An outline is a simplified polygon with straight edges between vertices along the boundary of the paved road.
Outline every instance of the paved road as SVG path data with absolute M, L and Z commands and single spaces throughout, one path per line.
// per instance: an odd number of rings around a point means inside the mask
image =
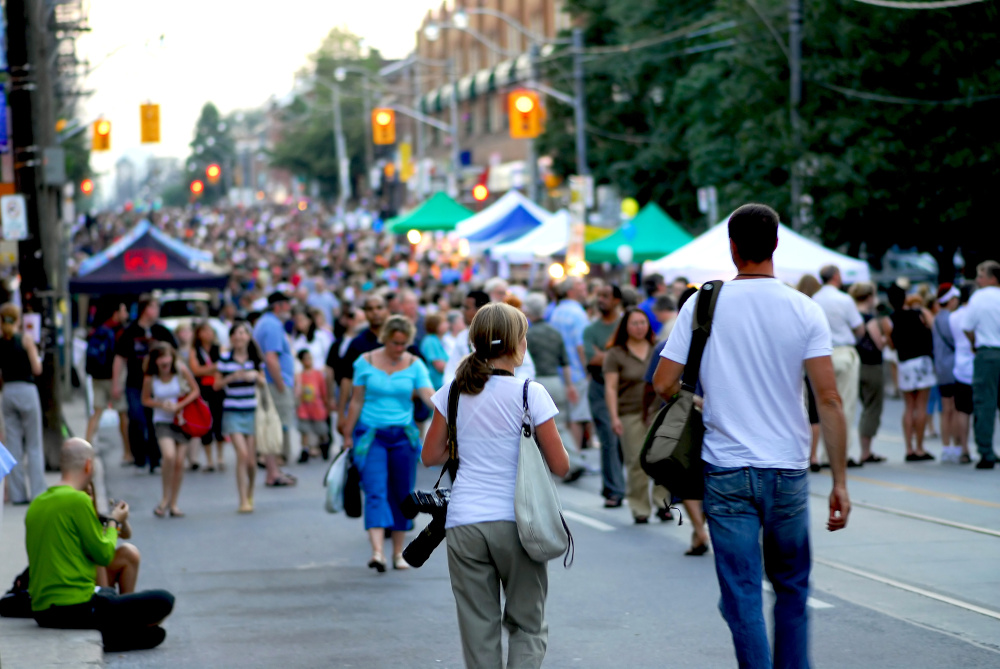
M 178 596 L 177 608 L 167 623 L 168 639 L 158 650 L 105 657 L 110 667 L 462 667 L 443 546 L 422 569 L 378 575 L 364 567 L 369 551 L 361 522 L 322 511 L 322 462 L 291 467 L 301 480 L 297 489 L 259 489 L 253 516 L 238 516 L 231 469 L 224 474 L 194 473 L 186 476 L 181 501 L 186 519 L 154 519 L 159 477 L 109 465 L 109 495 L 130 501 L 136 542 L 144 557 L 139 587 L 166 587 Z M 1000 667 L 1000 472 L 978 472 L 966 466 L 902 462 L 898 401 L 887 404 L 885 436 L 875 444 L 892 462 L 852 471 L 850 490 L 856 505 L 848 530 L 830 535 L 823 528 L 827 475 L 814 474 L 812 652 L 815 667 Z M 548 615 L 551 633 L 546 667 L 734 667 L 730 635 L 717 610 L 718 591 L 712 559 L 681 556 L 689 537 L 688 525 L 632 526 L 627 509 L 603 510 L 595 476 L 560 489 L 577 541 L 576 565 L 568 572 L 552 563 Z M 432 472 L 421 471 L 420 484 L 432 485 Z

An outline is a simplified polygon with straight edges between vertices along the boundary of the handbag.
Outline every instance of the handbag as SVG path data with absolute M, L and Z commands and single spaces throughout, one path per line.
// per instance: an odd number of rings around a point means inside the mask
M 704 283 L 699 290 L 692 320 L 693 333 L 688 356 L 681 382 L 681 388 L 656 415 L 648 431 L 640 453 L 640 466 L 659 485 L 666 487 L 674 497 L 682 499 L 704 499 L 703 465 L 701 450 L 705 430 L 701 412 L 693 405 L 702 356 L 710 333 L 715 307 L 723 282 L 717 280 Z
M 279 455 L 283 453 L 283 436 L 281 420 L 269 391 L 266 385 L 256 384 L 257 409 L 255 415 L 255 444 L 257 452 L 263 455 Z
M 211 410 L 203 397 L 199 396 L 176 413 L 174 419 L 174 424 L 178 426 L 188 438 L 199 438 L 211 431 L 213 423 Z M 192 390 L 184 375 L 179 374 L 179 386 L 183 397 L 188 395 Z
M 529 557 L 536 562 L 546 562 L 563 555 L 563 566 L 569 569 L 575 556 L 573 537 L 563 515 L 555 484 L 534 437 L 534 426 L 528 405 L 528 388 L 531 380 L 526 380 L 523 387 L 523 405 L 521 437 L 515 488 L 514 510 L 519 539 Z
M 337 454 L 328 468 L 323 482 L 326 489 L 325 503 L 324 508 L 329 513 L 338 513 L 344 509 L 344 493 L 348 470 L 348 464 L 349 458 L 348 451 L 344 450 Z
M 347 471 L 344 484 L 343 501 L 343 507 L 345 515 L 352 518 L 358 518 L 362 516 L 363 508 L 361 486 L 361 477 L 360 472 L 349 455 L 350 461 L 347 467 Z

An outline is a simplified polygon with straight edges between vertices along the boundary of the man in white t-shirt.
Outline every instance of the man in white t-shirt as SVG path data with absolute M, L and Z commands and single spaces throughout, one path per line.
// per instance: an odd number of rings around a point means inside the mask
M 999 459 L 993 449 L 994 425 L 1000 387 L 1000 263 L 988 260 L 978 264 L 976 282 L 979 288 L 970 298 L 963 326 L 965 333 L 975 352 L 973 380 L 974 426 L 974 436 L 981 459 L 976 465 L 976 469 L 993 469 Z
M 820 269 L 820 277 L 824 285 L 813 296 L 813 300 L 822 308 L 829 324 L 833 349 L 832 360 L 837 382 L 837 389 L 842 401 L 846 422 L 852 428 L 856 425 L 856 412 L 859 405 L 860 373 L 861 365 L 856 343 L 864 334 L 864 321 L 853 299 L 841 290 L 843 284 L 840 272 L 836 266 L 828 265 Z M 849 429 L 848 440 L 848 453 L 855 451 L 854 445 L 858 442 L 853 429 Z M 847 467 L 863 466 L 864 462 L 859 456 L 857 460 L 849 457 Z M 869 461 L 877 462 L 869 456 Z
M 704 508 L 709 523 L 721 592 L 721 612 L 731 628 L 740 667 L 808 667 L 807 597 L 811 562 L 808 522 L 810 428 L 803 398 L 803 365 L 812 384 L 829 455 L 834 488 L 829 499 L 829 531 L 845 528 L 850 508 L 846 484 L 846 425 L 837 390 L 828 324 L 819 305 L 774 278 L 772 256 L 777 244 L 778 214 L 765 205 L 749 204 L 736 209 L 729 221 L 731 254 L 739 275 L 721 289 L 699 374 L 703 395 L 705 485 Z M 692 338 L 692 317 L 697 298 L 686 302 L 663 350 L 653 383 L 660 396 L 669 397 L 678 392 Z M 773 666 L 762 606 L 762 573 L 766 568 L 778 597 L 774 610 L 775 645 Z M 764 537 L 762 554 L 760 536 L 762 528 Z
M 974 410 L 974 406 L 972 384 L 973 380 L 974 356 L 971 343 L 964 333 L 964 327 L 972 285 L 966 283 L 960 291 L 960 306 L 950 314 L 949 325 L 955 344 L 955 358 L 952 372 L 955 379 L 954 401 L 956 410 L 953 420 L 952 430 L 961 453 L 958 462 L 965 465 L 971 462 L 968 445 L 970 418 Z

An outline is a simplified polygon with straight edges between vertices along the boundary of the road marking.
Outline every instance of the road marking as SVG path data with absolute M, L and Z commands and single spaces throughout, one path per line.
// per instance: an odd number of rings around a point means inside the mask
M 855 480 L 880 486 L 927 496 L 935 497 L 989 508 L 1000 509 L 1000 503 L 972 498 L 896 483 L 863 476 L 858 476 L 853 474 L 849 474 L 849 480 Z
M 846 565 L 822 558 L 814 557 L 814 561 L 820 564 L 893 587 L 976 613 L 989 617 L 1000 620 L 1000 612 L 989 609 L 905 583 Z
M 835 608 L 835 605 L 810 597 L 807 598 L 807 607 L 818 610 Z M 762 585 L 763 592 L 774 593 L 773 587 L 771 583 L 765 580 Z
M 863 508 L 921 521 L 992 536 L 1000 538 L 1000 531 L 926 515 L 860 501 L 851 500 L 851 508 Z M 811 496 L 827 500 L 828 496 L 814 491 Z
M 563 513 L 564 517 L 589 526 L 600 531 L 608 532 L 613 531 L 617 528 L 616 527 L 582 514 L 572 511 L 563 509 Z

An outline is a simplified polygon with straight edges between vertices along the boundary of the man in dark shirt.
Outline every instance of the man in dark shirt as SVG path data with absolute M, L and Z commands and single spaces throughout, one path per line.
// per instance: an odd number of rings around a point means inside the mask
M 118 401 L 124 393 L 128 406 L 129 429 L 129 443 L 136 466 L 141 467 L 148 463 L 152 474 L 159 465 L 160 453 L 152 428 L 152 410 L 144 408 L 141 399 L 144 372 L 143 366 L 150 349 L 158 341 L 168 343 L 176 348 L 177 343 L 170 330 L 158 323 L 160 306 L 158 300 L 147 294 L 140 297 L 137 307 L 138 318 L 123 331 L 116 341 L 112 377 L 112 399 Z
M 114 353 L 112 349 L 111 364 L 103 369 L 90 368 L 89 363 L 87 372 L 92 377 L 93 397 L 93 411 L 87 426 L 85 439 L 92 444 L 104 410 L 110 407 L 118 412 L 123 444 L 123 462 L 131 462 L 132 458 L 128 439 L 128 421 L 127 406 L 123 397 L 113 398 L 113 387 L 112 380 Z M 115 344 L 123 333 L 128 320 L 128 309 L 126 303 L 117 301 L 117 308 L 112 315 L 95 329 L 92 337 L 102 336 L 101 329 L 113 333 Z
M 340 394 L 338 406 L 338 426 L 346 425 L 346 414 L 353 388 L 353 381 L 354 363 L 363 354 L 381 347 L 378 337 L 383 325 L 390 315 L 385 299 L 379 295 L 370 295 L 364 299 L 362 306 L 369 327 L 362 331 L 352 340 L 343 357 L 339 360 L 339 367 L 336 371 L 336 375 L 340 378 Z M 327 365 L 333 366 L 338 364 L 333 355 L 335 350 L 331 346 L 331 352 L 328 356 Z

